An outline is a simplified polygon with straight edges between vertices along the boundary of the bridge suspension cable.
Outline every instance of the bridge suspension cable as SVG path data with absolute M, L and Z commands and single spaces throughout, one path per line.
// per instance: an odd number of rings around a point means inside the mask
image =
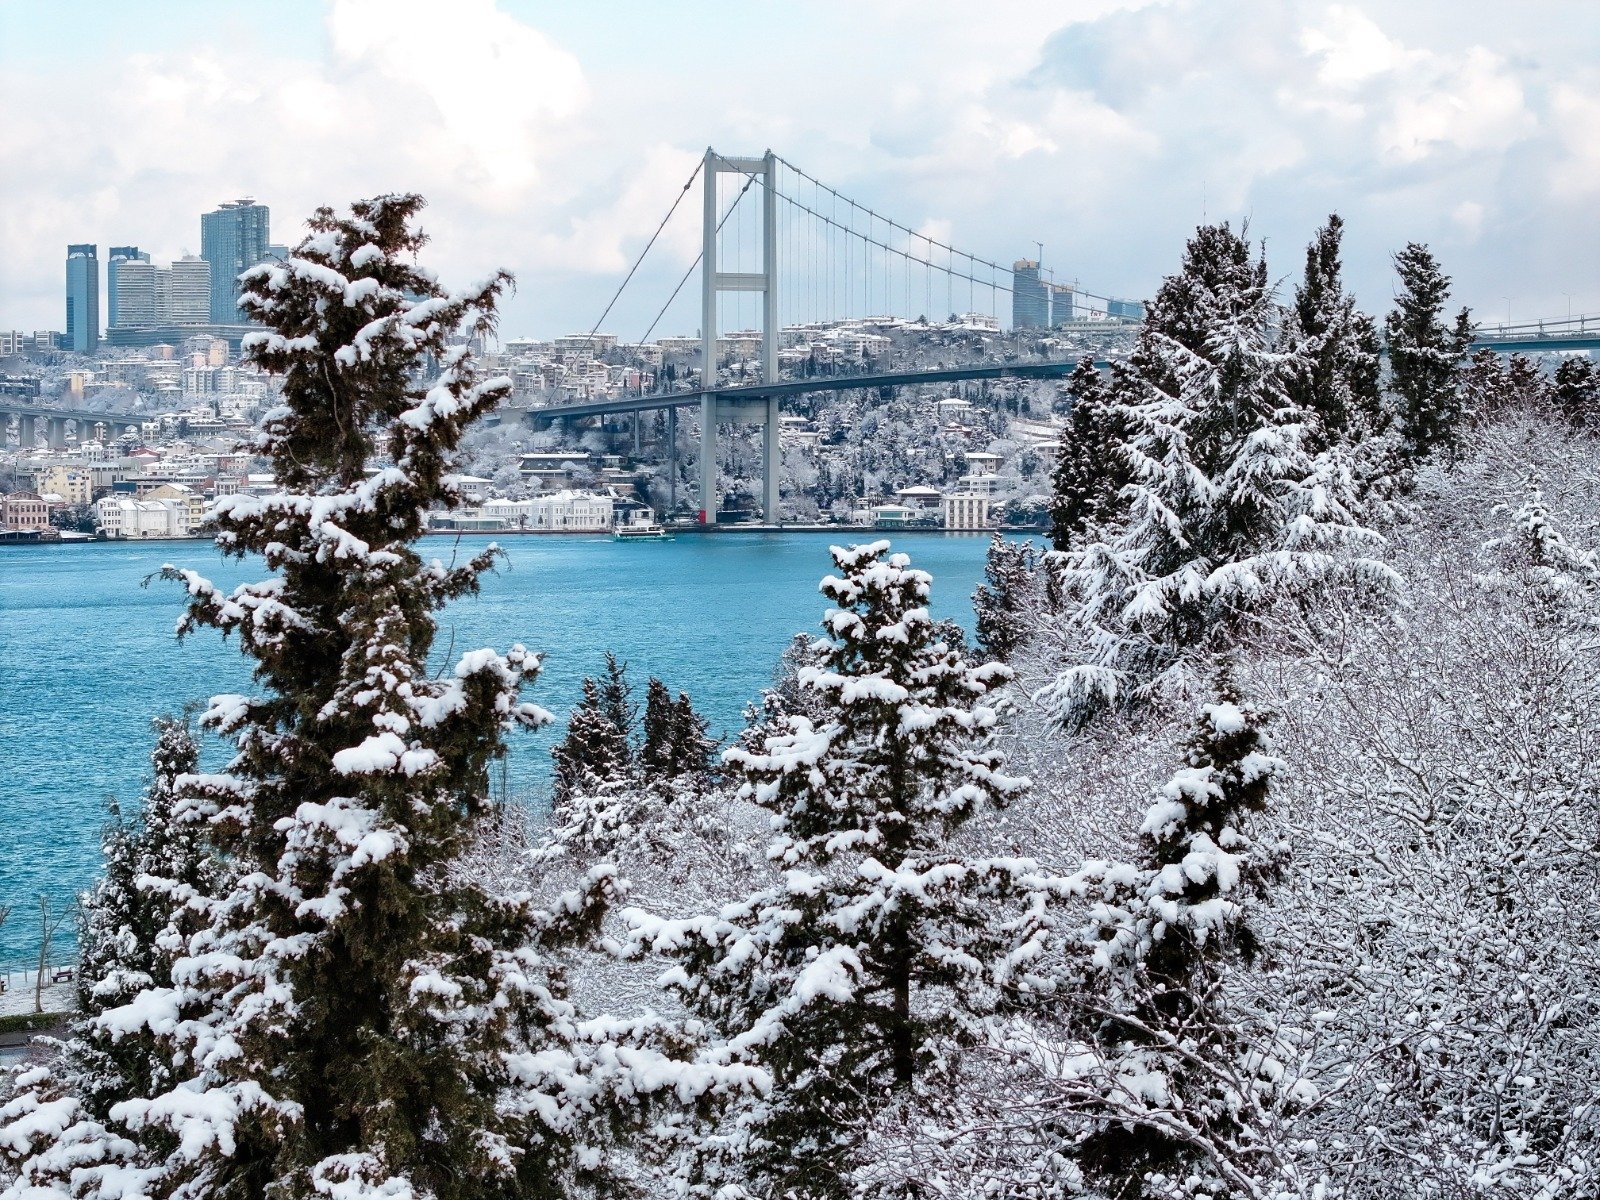
M 705 258 L 703 249 L 690 264 L 650 324 L 640 341 L 647 342 L 662 318 L 680 293 L 682 289 Z M 749 176 L 738 194 L 716 224 L 716 232 L 720 233 L 723 227 L 732 215 L 744 196 L 757 181 L 754 176 Z M 697 165 L 696 176 L 699 174 L 701 167 Z M 677 199 L 682 200 L 682 192 Z M 693 184 L 693 177 L 689 182 Z
M 977 288 L 989 289 L 992 303 L 1002 293 L 1009 295 L 1014 290 L 1000 279 L 979 277 L 977 270 L 982 266 L 1003 276 L 1007 269 L 905 226 L 823 183 L 776 155 L 774 159 L 795 173 L 799 180 L 828 195 L 830 209 L 827 213 L 774 185 L 772 195 L 820 226 L 844 235 L 842 280 L 834 281 L 838 270 L 838 250 L 828 247 L 831 303 L 836 315 L 840 300 L 835 282 L 841 284 L 849 300 L 845 307 L 852 307 L 857 268 L 851 238 L 862 243 L 860 277 L 864 310 L 871 310 L 877 270 L 871 260 L 871 248 L 877 248 L 883 255 L 882 303 L 888 308 L 892 286 L 889 254 L 901 259 L 907 271 L 913 263 L 929 273 L 928 291 L 931 295 L 931 273 L 936 272 L 968 283 L 970 309 Z M 887 228 L 899 231 L 930 246 L 925 258 L 876 236 L 875 225 L 881 221 Z M 753 174 L 720 155 L 716 156 L 731 172 L 746 177 L 746 188 L 761 180 Z M 934 247 L 946 252 L 947 262 L 943 264 L 934 261 Z M 868 223 L 866 232 L 856 227 L 855 217 L 863 213 Z M 841 222 L 838 211 L 840 202 L 848 206 L 848 217 Z M 956 267 L 957 256 L 968 263 L 966 271 Z M 815 277 L 814 267 L 808 274 Z
M 684 198 L 688 194 L 703 168 L 703 162 L 697 162 L 694 170 L 674 200 L 667 213 L 635 260 L 632 266 L 587 335 L 592 346 L 592 340 L 600 327 L 658 239 Z
M 927 243 L 931 247 L 946 251 L 953 259 L 949 268 L 940 268 L 935 264 L 930 264 L 956 278 L 972 278 L 970 274 L 953 271 L 953 260 L 957 255 L 971 263 L 970 272 L 981 266 L 1002 274 L 1009 274 L 1010 269 L 996 262 L 968 253 L 896 221 L 891 218 L 855 201 L 778 154 L 777 161 L 814 186 L 851 205 L 852 209 L 858 208 L 867 213 L 870 219 L 880 220 L 891 227 Z M 1075 295 L 1109 304 L 1112 298 L 1075 286 L 1073 290 Z M 995 290 L 1011 293 L 1013 288 L 995 284 Z

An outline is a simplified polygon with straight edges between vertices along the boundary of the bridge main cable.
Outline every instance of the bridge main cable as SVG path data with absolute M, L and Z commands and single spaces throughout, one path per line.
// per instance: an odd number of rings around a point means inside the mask
M 800 177 L 849 205 L 866 213 L 869 218 L 882 221 L 888 226 L 950 254 L 1004 275 L 1010 275 L 1010 268 L 962 250 L 911 228 L 852 199 L 780 155 L 775 155 L 776 159 Z M 986 281 L 910 254 L 841 225 L 791 197 L 779 193 L 780 197 L 801 210 L 826 223 L 925 267 L 1009 294 L 1013 294 L 1013 289 L 992 281 Z M 1109 304 L 1112 298 L 1085 289 L 1074 287 L 1075 294 Z

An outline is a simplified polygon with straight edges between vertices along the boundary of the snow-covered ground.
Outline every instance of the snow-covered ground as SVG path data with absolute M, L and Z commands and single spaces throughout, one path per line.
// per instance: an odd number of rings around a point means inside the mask
M 5 976 L 7 989 L 0 993 L 0 1017 L 31 1013 L 35 1011 L 35 972 L 12 972 Z M 58 1012 L 71 1011 L 76 1008 L 76 992 L 74 982 L 50 983 L 48 979 L 41 998 L 43 1012 Z

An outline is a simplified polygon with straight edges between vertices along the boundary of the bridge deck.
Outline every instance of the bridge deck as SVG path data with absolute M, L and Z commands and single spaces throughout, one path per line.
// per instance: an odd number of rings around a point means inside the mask
M 573 419 L 606 415 L 620 415 L 700 404 L 707 395 L 733 401 L 888 386 L 1009 378 L 1028 379 L 1064 378 L 1075 369 L 1078 359 L 1066 361 L 994 363 L 915 371 L 888 372 L 868 375 L 829 376 L 655 394 L 506 411 L 522 411 L 537 419 Z M 1493 349 L 1500 352 L 1586 350 L 1600 350 L 1600 333 L 1586 333 L 1523 336 L 1487 334 L 1474 341 L 1474 347 Z M 1103 369 L 1111 364 L 1098 360 L 1095 365 Z
M 716 389 L 682 391 L 525 409 L 531 416 L 571 418 L 628 413 L 700 404 L 708 394 L 725 400 L 764 399 L 769 397 L 912 384 L 926 384 L 978 379 L 1030 378 L 1062 378 L 1072 373 L 1078 361 L 1055 362 L 991 364 L 850 376 L 822 376 L 777 382 L 730 386 Z M 1110 364 L 1099 362 L 1101 368 Z

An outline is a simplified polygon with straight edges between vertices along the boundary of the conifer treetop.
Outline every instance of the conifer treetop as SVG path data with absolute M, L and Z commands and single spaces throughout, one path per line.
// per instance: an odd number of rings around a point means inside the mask
M 1004 664 L 969 665 L 928 611 L 931 577 L 880 541 L 830 551 L 839 573 L 824 577 L 820 590 L 835 603 L 822 622 L 830 635 L 817 660 L 799 667 L 797 684 L 819 700 L 820 719 L 797 715 L 757 751 L 734 747 L 725 752 L 724 762 L 746 777 L 745 789 L 759 803 L 774 810 L 774 826 L 781 832 L 772 854 L 788 863 L 814 857 L 822 861 L 851 848 L 891 858 L 961 822 L 983 803 L 999 801 L 1027 787 L 1027 781 L 1000 773 L 998 752 L 974 745 L 996 725 L 996 712 L 982 697 L 1012 675 Z

